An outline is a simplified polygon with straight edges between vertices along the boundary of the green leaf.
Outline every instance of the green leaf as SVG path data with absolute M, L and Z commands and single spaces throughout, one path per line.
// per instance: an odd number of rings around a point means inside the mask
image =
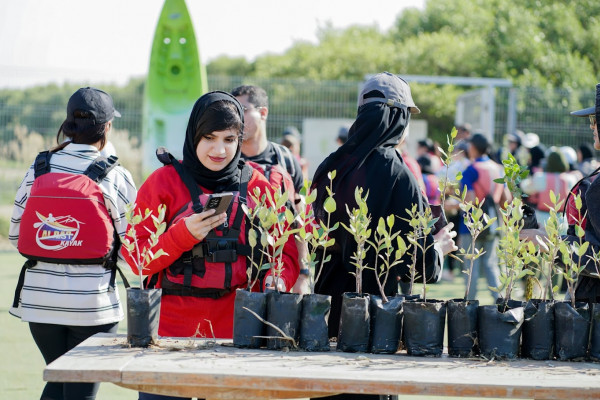
M 327 197 L 324 203 L 324 208 L 327 213 L 330 214 L 336 211 L 336 203 L 332 196 L 328 197 Z
M 248 233 L 248 241 L 249 245 L 253 248 L 256 247 L 257 243 L 257 233 L 255 229 L 251 228 Z
M 579 257 L 582 257 L 586 252 L 589 246 L 589 242 L 584 242 L 579 248 L 577 253 Z
M 581 210 L 582 206 L 582 200 L 580 195 L 577 195 L 573 198 L 575 198 L 575 202 L 577 210 Z

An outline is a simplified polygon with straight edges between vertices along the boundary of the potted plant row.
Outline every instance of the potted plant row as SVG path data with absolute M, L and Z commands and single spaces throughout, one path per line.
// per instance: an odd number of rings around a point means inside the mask
M 317 248 L 324 252 L 333 245 L 333 239 L 329 239 L 329 235 L 337 226 L 330 227 L 329 222 L 316 224 L 311 205 L 318 193 L 309 190 L 310 183 L 306 182 L 300 196 L 301 200 L 296 214 L 286 205 L 289 193 L 278 190 L 273 193 L 256 191 L 249 196 L 253 206 L 243 206 L 251 224 L 248 237 L 248 243 L 251 248 L 250 266 L 247 270 L 248 278 L 248 288 L 237 290 L 234 308 L 233 344 L 238 347 L 258 348 L 262 346 L 265 338 L 269 349 L 279 349 L 285 347 L 298 347 L 307 351 L 328 351 L 330 346 L 327 325 L 331 300 L 330 296 L 314 294 L 302 295 L 286 292 L 280 292 L 277 286 L 266 292 L 260 291 L 260 280 L 268 270 L 273 278 L 273 283 L 277 281 L 285 267 L 283 260 L 283 248 L 292 235 L 301 246 L 308 246 L 306 257 L 299 261 L 311 271 L 310 280 L 311 292 L 318 277 L 314 275 L 316 260 L 315 252 Z M 328 214 L 334 212 L 336 207 L 330 185 L 324 208 Z M 329 174 L 330 181 L 335 178 L 335 171 Z M 328 259 L 325 255 L 320 263 L 325 263 Z

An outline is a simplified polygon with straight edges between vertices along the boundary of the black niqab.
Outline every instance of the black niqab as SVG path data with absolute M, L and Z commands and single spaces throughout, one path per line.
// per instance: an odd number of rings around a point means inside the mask
M 197 184 L 209 190 L 229 190 L 228 188 L 236 187 L 240 180 L 240 173 L 243 162 L 241 159 L 241 137 L 238 143 L 236 154 L 229 164 L 219 171 L 213 171 L 205 167 L 200 161 L 197 156 L 194 144 L 194 139 L 196 135 L 196 128 L 201 117 L 210 105 L 218 101 L 229 101 L 236 105 L 243 125 L 244 119 L 243 108 L 237 99 L 228 93 L 219 91 L 214 91 L 201 96 L 194 105 L 188 122 L 183 150 L 183 164 L 193 177 Z
M 367 158 L 379 148 L 388 148 L 395 152 L 394 148 L 403 137 L 410 118 L 410 114 L 406 107 L 390 107 L 382 103 L 368 103 L 359 108 L 356 120 L 349 129 L 347 142 L 341 146 L 333 153 L 328 156 L 318 167 L 313 178 L 313 188 L 317 188 L 317 199 L 315 203 L 315 214 L 321 220 L 325 215 L 322 207 L 326 193 L 325 187 L 329 185 L 327 175 L 331 170 L 336 170 L 336 178 L 333 182 L 333 193 L 339 193 L 336 189 L 340 185 L 347 185 L 345 177 L 351 172 L 355 171 L 362 166 Z M 382 187 L 378 182 L 379 174 L 364 182 L 356 183 L 364 188 L 364 194 L 368 190 L 369 196 L 377 199 L 390 198 L 389 188 Z M 352 198 L 336 198 L 337 204 L 347 204 L 351 208 L 355 204 L 353 195 Z M 389 174 L 389 166 L 382 166 L 382 172 L 384 176 Z

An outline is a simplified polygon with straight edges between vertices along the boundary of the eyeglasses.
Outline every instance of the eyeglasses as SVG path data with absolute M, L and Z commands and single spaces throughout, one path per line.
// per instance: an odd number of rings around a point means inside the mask
M 243 105 L 242 106 L 243 112 L 245 113 L 252 110 L 252 109 Z M 254 109 L 257 110 L 261 109 L 262 108 L 266 108 L 263 106 L 258 107 L 254 106 Z
M 596 115 L 594 114 L 590 114 L 592 115 L 589 115 L 590 124 L 593 126 L 596 125 Z

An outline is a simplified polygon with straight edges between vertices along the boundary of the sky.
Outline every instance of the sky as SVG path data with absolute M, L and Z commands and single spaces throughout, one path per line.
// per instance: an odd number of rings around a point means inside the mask
M 125 84 L 130 77 L 144 76 L 147 71 L 153 35 L 164 0 L 0 0 L 0 88 L 13 87 L 26 87 L 42 83 L 84 82 Z M 205 63 L 221 55 L 246 57 L 250 61 L 266 53 L 281 54 L 299 40 L 317 43 L 318 28 L 330 23 L 338 29 L 352 25 L 376 25 L 383 31 L 390 28 L 404 7 L 423 8 L 425 0 L 375 0 L 368 2 L 353 0 L 305 0 L 301 2 L 282 0 L 186 0 L 195 31 L 202 62 Z

